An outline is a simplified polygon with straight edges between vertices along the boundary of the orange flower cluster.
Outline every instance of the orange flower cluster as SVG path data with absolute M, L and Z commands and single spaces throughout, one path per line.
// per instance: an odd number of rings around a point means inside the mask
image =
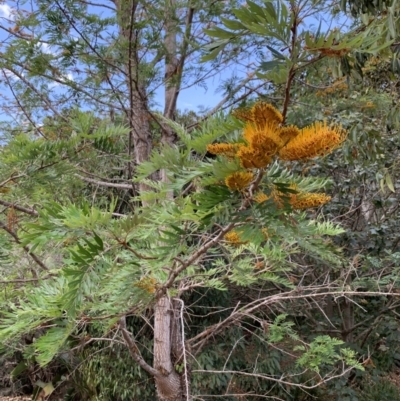
M 207 150 L 211 153 L 217 155 L 223 155 L 231 158 L 235 157 L 239 147 L 239 145 L 237 144 L 218 143 L 220 144 L 211 144 L 207 146 Z
M 309 48 L 308 46 L 304 46 L 304 49 L 314 52 L 318 52 L 322 55 L 329 57 L 335 57 L 339 58 L 342 57 L 348 53 L 349 53 L 350 49 L 348 48 L 339 49 L 327 48 Z
M 283 121 L 283 115 L 270 104 L 262 102 L 258 102 L 251 109 L 239 109 L 233 112 L 236 117 L 246 122 L 243 136 L 247 143 L 245 144 L 218 144 L 208 145 L 207 150 L 211 153 L 231 157 L 235 156 L 239 158 L 242 167 L 247 169 L 260 168 L 265 167 L 272 162 L 272 157 L 284 146 L 288 139 L 293 137 L 297 133 L 293 127 L 285 127 L 283 130 L 280 126 Z
M 263 168 L 269 165 L 276 156 L 288 161 L 309 159 L 327 154 L 339 146 L 346 137 L 346 131 L 339 126 L 331 126 L 324 122 L 317 122 L 310 126 L 300 129 L 294 125 L 282 127 L 284 118 L 281 113 L 270 104 L 263 102 L 258 102 L 251 108 L 234 110 L 233 115 L 246 123 L 243 133 L 244 143 L 224 143 L 208 145 L 207 149 L 210 153 L 231 158 L 237 157 L 243 169 Z M 330 197 L 324 194 L 300 193 L 286 195 L 274 189 L 269 197 L 263 193 L 256 194 L 253 199 L 257 202 L 261 203 L 271 198 L 277 203 L 279 207 L 283 207 L 283 197 L 287 197 L 290 203 L 294 209 L 304 209 L 319 206 L 329 201 Z M 244 171 L 233 173 L 226 177 L 225 184 L 231 190 L 241 191 L 248 187 L 254 177 L 253 173 Z
M 291 202 L 293 209 L 302 210 L 310 208 L 318 207 L 323 205 L 331 200 L 331 197 L 323 193 L 301 193 L 297 195 L 295 200 Z
M 343 142 L 346 137 L 346 131 L 339 126 L 328 126 L 326 122 L 317 122 L 310 126 L 303 128 L 297 136 L 291 140 L 280 150 L 279 155 L 281 159 L 290 161 L 297 160 L 304 160 L 325 155 L 335 149 Z
M 224 143 L 208 145 L 207 149 L 210 153 L 232 157 L 238 157 L 242 167 L 246 169 L 261 168 L 265 167 L 271 163 L 273 157 L 277 155 L 284 160 L 304 160 L 327 154 L 340 145 L 344 140 L 346 136 L 345 130 L 337 126 L 328 126 L 326 122 L 318 122 L 301 130 L 295 126 L 281 126 L 283 119 L 282 114 L 270 104 L 258 102 L 250 109 L 240 109 L 233 112 L 236 117 L 247 122 L 243 134 L 246 144 L 235 143 L 231 144 Z
M 157 281 L 154 277 L 145 277 L 141 279 L 141 280 L 134 284 L 134 286 L 135 286 L 146 291 L 147 292 L 152 294 L 155 293 L 158 284 Z
M 271 193 L 270 197 L 266 199 L 272 198 L 280 209 L 284 206 L 285 198 L 287 202 L 291 205 L 293 209 L 302 210 L 310 208 L 317 207 L 321 206 L 331 200 L 331 197 L 323 193 L 311 193 L 298 191 L 297 193 L 283 193 L 275 189 Z M 296 185 L 292 184 L 289 188 L 296 191 L 298 190 Z
M 253 173 L 249 172 L 236 172 L 226 177 L 225 182 L 225 183 L 229 189 L 239 191 L 247 187 L 253 179 L 254 177 Z
M 258 203 L 262 203 L 268 200 L 270 197 L 268 196 L 264 193 L 262 192 L 258 192 L 252 199 Z
M 224 235 L 224 239 L 232 245 L 237 246 L 248 243 L 246 242 L 248 241 L 242 241 L 240 237 L 240 232 L 237 232 L 233 230 Z
M 261 101 L 256 103 L 251 109 L 243 108 L 235 110 L 232 114 L 240 120 L 252 123 L 258 128 L 262 129 L 266 124 L 271 123 L 278 125 L 283 122 L 283 117 L 281 113 L 275 108 L 270 104 Z
M 244 131 L 243 136 L 248 145 L 242 145 L 236 155 L 240 160 L 242 167 L 247 168 L 264 168 L 272 162 L 272 157 L 286 144 L 280 135 L 280 125 L 283 121 L 283 117 L 281 113 L 270 104 L 262 102 L 258 102 L 250 109 L 240 109 L 233 112 L 233 115 L 242 120 L 247 122 Z

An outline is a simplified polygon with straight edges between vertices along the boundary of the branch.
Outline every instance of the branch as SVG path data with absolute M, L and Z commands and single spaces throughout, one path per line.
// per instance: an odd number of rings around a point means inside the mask
M 295 66 L 295 49 L 297 37 L 297 32 L 298 18 L 297 11 L 293 5 L 292 10 L 294 15 L 293 24 L 291 28 L 292 36 L 290 54 L 291 52 L 291 59 L 292 65 L 289 71 L 288 76 L 285 87 L 285 96 L 282 114 L 283 118 L 283 123 L 285 122 L 286 116 L 288 110 L 288 106 L 290 101 L 290 90 L 292 81 L 295 76 L 296 71 Z
M 16 205 L 10 202 L 5 201 L 0 199 L 0 205 L 6 206 L 7 208 L 11 207 L 17 210 L 35 217 L 39 217 L 39 213 L 33 209 L 29 209 L 21 206 Z
M 349 367 L 341 372 L 340 374 L 330 376 L 326 376 L 320 379 L 318 383 L 310 386 L 303 384 L 290 382 L 283 379 L 284 375 L 280 378 L 276 378 L 271 376 L 261 374 L 253 373 L 249 373 L 241 371 L 237 371 L 225 370 L 221 371 L 215 370 L 192 370 L 192 373 L 198 373 L 221 374 L 230 374 L 235 375 L 235 374 L 244 376 L 248 377 L 252 377 L 264 379 L 272 381 L 278 383 L 290 386 L 297 387 L 308 390 L 314 389 L 334 379 L 341 377 L 345 375 L 353 369 L 353 367 Z
M 194 337 L 187 341 L 193 349 L 207 341 L 209 337 L 214 336 L 229 326 L 236 323 L 241 317 L 246 316 L 264 306 L 279 302 L 288 300 L 301 299 L 323 297 L 330 295 L 338 298 L 346 295 L 361 296 L 385 296 L 400 297 L 400 294 L 389 292 L 374 292 L 368 291 L 364 292 L 352 291 L 345 291 L 341 288 L 334 290 L 327 290 L 320 287 L 303 289 L 307 290 L 307 293 L 299 293 L 301 288 L 285 293 L 272 295 L 264 298 L 258 299 L 248 304 L 246 307 L 239 310 L 235 309 L 228 317 L 216 324 L 210 326 L 202 332 L 198 334 Z
M 102 181 L 100 181 L 82 176 L 78 174 L 75 174 L 75 175 L 84 181 L 90 183 L 105 187 L 115 188 L 132 190 L 132 185 L 126 184 L 121 184 L 113 183 Z
M 32 84 L 26 79 L 24 75 L 20 74 L 18 71 L 11 67 L 7 67 L 8 71 L 9 70 L 23 82 L 27 86 L 42 99 L 42 100 L 50 110 L 51 110 L 60 118 L 66 122 L 68 121 L 68 119 L 57 111 L 53 106 L 51 101 Z M 14 96 L 17 101 L 19 105 L 19 103 L 20 103 L 15 94 Z M 12 85 L 8 84 L 10 88 L 11 90 L 11 86 Z M 35 123 L 33 125 L 36 127 Z M 8 79 L 7 77 L 7 81 L 9 81 Z
M 131 336 L 131 333 L 127 330 L 126 325 L 126 318 L 122 317 L 119 321 L 119 325 L 122 335 L 132 357 L 139 365 L 141 367 L 152 376 L 161 376 L 160 372 L 149 365 L 143 358 L 139 350 Z
M 185 261 L 178 260 L 181 265 L 180 267 L 170 271 L 169 276 L 166 282 L 157 292 L 157 298 L 164 296 L 168 288 L 170 288 L 174 282 L 178 275 L 186 269 L 205 253 L 208 249 L 217 243 L 224 235 L 235 227 L 236 223 L 229 223 L 226 227 L 221 229 L 220 233 L 212 239 L 207 242 L 201 247 L 190 257 Z
M 49 270 L 45 264 L 37 257 L 37 255 L 30 251 L 30 250 L 27 246 L 23 246 L 24 251 L 44 270 L 48 271 Z M 4 229 L 8 234 L 12 236 L 17 244 L 21 244 L 21 242 L 19 238 L 16 233 L 15 233 L 7 227 L 4 223 L 0 221 L 0 228 Z

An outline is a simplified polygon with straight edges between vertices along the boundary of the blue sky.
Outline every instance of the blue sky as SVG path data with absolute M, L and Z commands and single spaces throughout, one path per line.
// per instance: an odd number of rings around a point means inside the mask
M 229 67 L 221 73 L 215 76 L 210 78 L 205 82 L 207 89 L 201 86 L 194 86 L 181 91 L 178 100 L 178 108 L 181 110 L 190 110 L 199 111 L 199 107 L 211 109 L 220 102 L 223 95 L 215 90 L 220 86 L 221 82 L 234 74 L 241 78 L 245 77 L 246 73 L 245 69 L 238 65 Z M 12 27 L 13 13 L 12 1 L 0 4 L 0 24 L 8 24 Z M 330 20 L 322 21 L 322 27 L 326 29 L 349 23 L 343 19 L 335 21 Z M 164 101 L 164 90 L 162 86 L 155 94 L 154 100 L 162 110 Z M 308 25 L 318 26 L 319 22 L 314 18 L 309 18 Z M 42 44 L 42 49 L 45 53 L 53 51 L 46 44 Z M 74 80 L 73 74 L 68 74 L 66 78 Z M 5 33 L 0 33 L 0 42 L 4 37 Z M 96 12 L 92 6 L 91 12 Z M 60 84 L 56 84 L 52 87 L 55 87 Z M 101 12 L 104 16 L 104 11 Z M 2 117 L 7 119 L 7 116 Z

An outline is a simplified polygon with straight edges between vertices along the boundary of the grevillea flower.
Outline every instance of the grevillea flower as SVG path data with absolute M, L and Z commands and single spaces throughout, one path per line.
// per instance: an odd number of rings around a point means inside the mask
M 279 135 L 282 140 L 285 145 L 300 134 L 300 132 L 299 128 L 293 125 L 289 126 L 288 126 L 280 128 L 279 133 Z
M 254 122 L 256 126 L 261 128 L 267 124 L 274 123 L 272 124 L 278 125 L 283 122 L 283 117 L 281 113 L 275 108 L 270 104 L 263 102 L 257 102 L 251 109 L 253 116 Z
M 248 145 L 242 145 L 237 152 L 236 155 L 240 160 L 242 167 L 247 168 L 262 168 L 271 163 L 273 154 L 274 156 L 284 144 L 283 140 L 279 137 L 279 130 L 277 126 L 270 123 L 266 124 L 262 129 L 258 128 L 255 124 L 249 123 L 244 129 L 244 137 L 248 143 Z
M 270 236 L 270 233 L 267 228 L 262 228 L 262 230 L 261 230 L 263 235 L 266 240 L 268 240 Z
M 235 110 L 232 114 L 237 118 L 243 121 L 254 123 L 256 127 L 262 129 L 267 123 L 271 123 L 277 125 L 281 124 L 283 121 L 283 117 L 281 113 L 275 108 L 270 104 L 263 102 L 258 102 L 251 108 L 242 108 Z
M 329 48 L 311 48 L 311 50 L 308 46 L 304 46 L 305 49 L 314 52 L 319 52 L 319 53 L 328 57 L 335 57 L 339 58 L 342 57 L 348 53 L 349 53 L 350 49 L 348 48 L 337 49 Z
M 323 193 L 314 193 L 302 192 L 298 190 L 297 185 L 293 184 L 288 187 L 292 190 L 298 191 L 297 193 L 284 193 L 276 189 L 273 190 L 270 197 L 274 200 L 278 207 L 279 208 L 283 208 L 285 201 L 291 205 L 293 209 L 301 210 L 321 206 L 330 201 L 331 197 Z
M 213 144 L 207 145 L 207 151 L 211 153 L 217 155 L 223 155 L 229 157 L 234 157 L 240 145 L 236 144 L 220 143 L 218 144 Z
M 231 231 L 224 235 L 224 239 L 228 242 L 233 245 L 238 245 L 246 243 L 242 241 L 241 240 L 241 239 L 239 235 L 240 234 L 235 231 Z
M 135 286 L 144 290 L 149 293 L 155 293 L 156 289 L 158 284 L 156 279 L 153 277 L 144 277 L 136 283 L 134 284 Z
M 294 197 L 296 198 L 290 200 L 291 206 L 295 209 L 301 210 L 309 208 L 318 207 L 323 205 L 331 200 L 331 197 L 323 193 L 301 193 Z
M 271 123 L 267 123 L 261 128 L 253 124 L 248 124 L 244 129 L 243 137 L 245 138 L 251 147 L 270 156 L 275 155 L 280 148 L 285 144 L 279 134 L 279 130 L 277 126 Z
M 262 192 L 258 192 L 257 194 L 253 196 L 254 201 L 258 203 L 262 203 L 268 200 L 270 197 L 266 195 L 266 194 Z
M 272 159 L 270 156 L 255 148 L 248 146 L 242 145 L 236 155 L 240 160 L 241 166 L 246 169 L 257 168 L 262 168 L 266 166 L 271 163 Z
M 225 178 L 225 183 L 229 189 L 239 191 L 247 187 L 253 179 L 254 177 L 253 173 L 249 172 L 235 172 Z
M 299 134 L 280 150 L 279 155 L 282 160 L 303 160 L 325 155 L 329 153 L 340 145 L 346 139 L 346 131 L 339 126 L 328 126 L 325 120 L 324 122 L 317 122 L 310 126 L 302 129 Z

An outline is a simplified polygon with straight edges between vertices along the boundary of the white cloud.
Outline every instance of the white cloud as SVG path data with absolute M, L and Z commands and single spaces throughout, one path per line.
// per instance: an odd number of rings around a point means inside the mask
M 0 4 L 0 17 L 6 18 L 11 20 L 14 19 L 14 11 L 12 7 L 11 7 L 7 4 Z
M 40 47 L 43 52 L 43 53 L 50 54 L 55 54 L 51 49 L 49 45 L 47 43 L 41 42 L 40 45 Z
M 7 69 L 2 68 L 0 74 L 2 76 L 5 78 L 13 79 L 15 80 L 19 80 L 20 78 L 11 71 Z
M 59 79 L 61 80 L 59 81 L 65 82 L 70 81 L 74 81 L 74 77 L 72 73 L 68 73 Z M 52 82 L 48 84 L 49 88 L 53 88 L 61 86 L 61 83 L 57 82 Z
M 71 73 L 67 73 L 65 77 L 64 76 L 62 80 L 65 81 L 67 80 L 72 81 L 74 80 L 73 74 Z

